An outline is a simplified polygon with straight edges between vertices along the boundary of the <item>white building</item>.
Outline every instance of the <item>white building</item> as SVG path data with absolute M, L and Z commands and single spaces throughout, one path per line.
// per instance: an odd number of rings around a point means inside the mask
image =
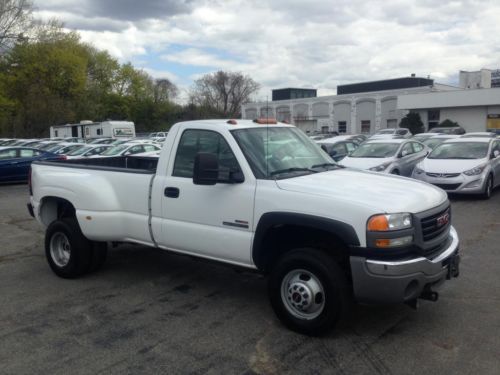
M 422 120 L 428 129 L 447 119 L 456 122 L 468 132 L 476 131 L 495 130 L 500 131 L 500 88 L 471 89 L 443 92 L 434 92 L 420 93 L 398 96 L 398 110 L 404 111 L 408 110 L 419 113 Z
M 472 72 L 466 71 L 459 71 L 459 84 L 460 88 L 467 89 L 490 88 L 500 87 L 500 69 L 495 70 L 487 69 L 480 69 L 482 70 Z
M 265 102 L 248 103 L 242 106 L 242 119 L 254 119 L 260 117 L 270 117 L 275 118 L 279 121 L 286 121 L 295 125 L 307 133 L 318 131 L 334 131 L 351 134 L 360 133 L 370 134 L 384 128 L 397 127 L 400 121 L 409 111 L 398 106 L 398 97 L 413 94 L 422 94 L 445 90 L 457 90 L 458 88 L 434 83 L 432 80 L 419 78 L 412 76 L 412 77 L 347 85 L 342 88 L 350 88 L 343 91 L 353 91 L 367 89 L 414 85 L 417 80 L 424 81 L 427 85 L 415 87 L 404 87 L 396 89 L 385 89 L 328 96 Z

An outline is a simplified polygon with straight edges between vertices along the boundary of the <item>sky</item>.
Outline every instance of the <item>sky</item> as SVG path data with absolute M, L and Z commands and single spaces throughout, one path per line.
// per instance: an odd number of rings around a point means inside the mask
M 261 90 L 255 95 L 254 100 L 265 100 L 275 88 L 293 87 L 316 88 L 319 95 L 335 94 L 337 85 L 407 76 L 414 73 L 418 76 L 434 78 L 436 82 L 457 85 L 459 70 L 478 70 L 482 68 L 500 69 L 500 0 L 471 0 L 457 1 L 435 0 L 322 0 L 270 0 L 266 1 L 220 0 L 35 0 L 35 16 L 43 20 L 55 18 L 63 22 L 68 29 L 77 30 L 85 41 L 107 51 L 122 62 L 130 61 L 156 78 L 168 77 L 186 94 L 193 81 L 204 74 L 219 70 L 238 71 L 250 76 L 261 85 Z

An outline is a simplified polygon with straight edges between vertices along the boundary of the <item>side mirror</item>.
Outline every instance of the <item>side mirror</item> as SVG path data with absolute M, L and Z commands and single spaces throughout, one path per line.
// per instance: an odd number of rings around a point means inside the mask
M 500 156 L 500 151 L 498 150 L 494 150 L 493 153 L 493 157 L 496 158 L 499 156 Z
M 336 150 L 332 150 L 329 155 L 332 157 L 336 156 L 337 155 L 337 151 Z
M 218 178 L 218 160 L 216 155 L 212 153 L 207 153 L 201 152 L 196 154 L 194 161 L 193 178 L 193 183 L 197 185 L 216 185 Z

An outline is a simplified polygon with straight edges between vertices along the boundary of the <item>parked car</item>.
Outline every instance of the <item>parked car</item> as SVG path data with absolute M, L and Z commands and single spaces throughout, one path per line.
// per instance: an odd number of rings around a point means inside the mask
M 324 151 L 328 153 L 333 160 L 338 161 L 342 160 L 345 157 L 351 152 L 355 150 L 358 146 L 357 142 L 353 140 L 351 136 L 339 136 L 331 138 L 315 141 Z
M 463 138 L 496 138 L 497 136 L 495 133 L 491 132 L 469 132 L 471 133 L 467 133 L 461 136 Z
M 408 128 L 388 128 L 386 129 L 382 129 L 373 134 L 369 139 L 394 138 L 411 138 L 412 135 Z
M 11 146 L 12 144 L 17 142 L 19 140 L 15 139 L 8 139 L 1 142 L 0 146 L 4 147 L 7 146 Z
M 446 141 L 438 146 L 421 162 L 417 165 L 413 173 L 414 178 L 427 182 L 439 187 L 448 192 L 466 194 L 480 194 L 485 198 L 489 198 L 494 188 L 500 184 L 500 140 L 491 138 L 459 138 Z
M 460 135 L 442 134 L 438 134 L 431 138 L 427 139 L 421 142 L 425 145 L 431 150 L 433 149 L 440 144 L 446 141 L 452 139 L 458 138 L 462 137 Z
M 98 155 L 94 155 L 90 156 L 91 158 L 108 157 L 113 157 L 124 156 L 153 151 L 162 150 L 159 146 L 149 143 L 124 143 L 126 144 L 121 144 L 110 148 Z
M 466 133 L 465 129 L 459 126 L 455 126 L 457 127 L 436 127 L 429 130 L 430 133 L 434 133 L 449 134 L 461 135 Z
M 52 152 L 59 155 L 66 155 L 69 153 L 79 149 L 85 147 L 85 144 L 81 143 L 70 143 L 69 145 L 59 148 Z
M 114 146 L 103 144 L 93 144 L 91 145 L 87 145 L 83 147 L 78 148 L 66 154 L 68 160 L 69 159 L 84 158 L 100 154 L 108 149 L 113 147 Z
M 360 303 L 413 303 L 419 298 L 437 301 L 438 295 L 434 287 L 459 274 L 458 236 L 450 221 L 450 204 L 444 191 L 431 185 L 404 178 L 343 168 L 335 164 L 298 128 L 264 119 L 258 123 L 248 120 L 191 121 L 177 124 L 171 128 L 159 159 L 118 157 L 100 160 L 88 159 L 81 166 L 76 161 L 55 163 L 40 162 L 33 165 L 28 210 L 45 229 L 45 253 L 50 267 L 55 274 L 64 278 L 77 278 L 103 265 L 107 250 L 106 241 L 131 242 L 244 267 L 268 275 L 270 302 L 277 316 L 291 329 L 311 335 L 323 334 L 332 328 L 341 316 L 347 316 L 352 299 Z M 85 277 L 80 283 L 90 282 Z
M 52 153 L 41 151 L 33 148 L 21 147 L 9 147 L 0 147 L 0 182 L 10 182 L 27 181 L 30 166 L 33 161 L 45 160 L 49 161 L 65 159 L 65 158 Z
M 411 176 L 413 169 L 428 153 L 428 149 L 421 143 L 416 141 L 404 139 L 381 139 L 377 140 L 369 140 L 361 145 L 348 156 L 339 163 L 345 166 L 362 169 L 368 169 L 372 171 L 387 173 L 405 176 Z

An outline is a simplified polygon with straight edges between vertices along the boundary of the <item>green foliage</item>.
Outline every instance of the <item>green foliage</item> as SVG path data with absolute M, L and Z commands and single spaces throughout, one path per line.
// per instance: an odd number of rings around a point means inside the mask
M 401 121 L 399 125 L 399 127 L 409 129 L 411 133 L 415 135 L 416 134 L 424 132 L 425 129 L 422 121 L 419 114 L 415 112 L 409 112 Z
M 452 121 L 448 119 L 446 119 L 439 123 L 438 127 L 457 127 L 460 125 L 456 122 Z

